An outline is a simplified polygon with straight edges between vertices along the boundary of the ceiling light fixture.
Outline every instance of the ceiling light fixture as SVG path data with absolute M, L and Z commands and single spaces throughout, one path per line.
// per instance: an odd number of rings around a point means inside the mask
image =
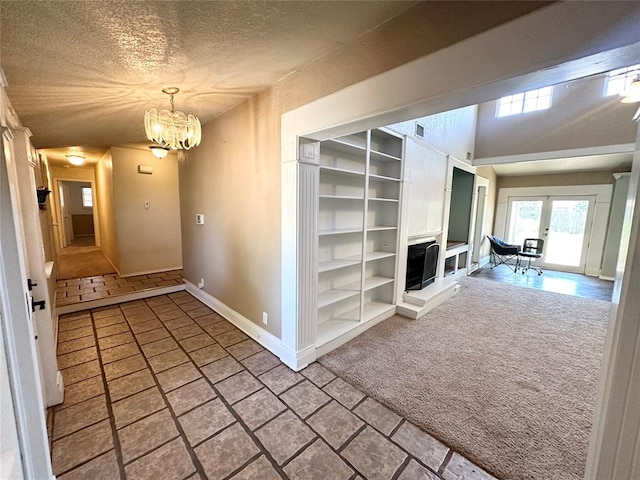
M 621 101 L 623 103 L 631 103 L 640 102 L 640 76 L 635 78 L 628 88 L 624 90 L 621 94 L 623 97 Z
M 152 146 L 149 146 L 149 148 L 153 154 L 156 158 L 161 159 L 166 157 L 170 149 L 166 147 L 155 145 Z
M 80 155 L 74 154 L 68 154 L 70 155 L 65 155 L 68 160 L 72 165 L 79 166 L 84 164 L 85 158 L 85 157 Z
M 195 116 L 191 114 L 186 114 L 180 111 L 175 111 L 174 106 L 174 95 L 180 92 L 178 87 L 170 87 L 162 90 L 162 92 L 170 96 L 171 111 L 165 109 L 158 111 L 155 107 L 147 110 L 144 117 L 145 127 L 147 138 L 163 147 L 168 147 L 174 150 L 188 150 L 200 144 L 201 140 L 201 125 L 199 119 Z

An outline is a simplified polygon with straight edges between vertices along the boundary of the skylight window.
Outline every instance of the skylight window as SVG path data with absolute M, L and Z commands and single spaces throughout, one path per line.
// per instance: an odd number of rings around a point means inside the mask
M 548 109 L 551 105 L 553 87 L 551 86 L 507 96 L 500 98 L 497 105 L 496 117 L 501 117 L 536 111 Z
M 611 96 L 620 94 L 627 89 L 634 79 L 640 76 L 640 64 L 611 71 L 608 74 L 605 83 L 605 87 L 604 96 Z

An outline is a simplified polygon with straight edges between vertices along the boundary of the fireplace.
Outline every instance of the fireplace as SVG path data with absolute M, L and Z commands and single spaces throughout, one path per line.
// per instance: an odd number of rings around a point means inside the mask
M 408 246 L 406 282 L 406 290 L 420 290 L 435 281 L 437 265 L 440 245 L 434 241 L 427 242 Z

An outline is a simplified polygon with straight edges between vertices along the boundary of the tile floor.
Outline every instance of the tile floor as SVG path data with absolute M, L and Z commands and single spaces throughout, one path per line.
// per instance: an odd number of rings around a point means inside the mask
M 183 271 L 178 269 L 169 271 L 130 277 L 121 277 L 116 274 L 110 274 L 74 279 L 56 281 L 56 306 L 62 306 L 80 303 L 86 301 L 108 298 L 129 293 L 162 287 L 178 285 L 183 283 Z
M 296 374 L 258 344 L 185 291 L 66 315 L 60 318 L 58 360 L 65 382 L 65 403 L 49 410 L 48 423 L 54 472 L 58 479 L 261 479 L 387 479 L 410 480 L 494 479 L 476 466 L 316 363 Z

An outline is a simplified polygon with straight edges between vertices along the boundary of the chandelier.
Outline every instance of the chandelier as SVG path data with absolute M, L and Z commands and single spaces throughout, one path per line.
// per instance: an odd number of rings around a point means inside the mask
M 147 110 L 144 117 L 145 127 L 145 131 L 148 139 L 156 143 L 162 147 L 168 147 L 174 150 L 188 150 L 199 145 L 201 141 L 201 125 L 199 120 L 196 116 L 179 111 L 175 111 L 174 104 L 174 95 L 180 92 L 178 87 L 170 87 L 162 89 L 162 92 L 170 96 L 171 111 L 165 109 L 158 111 L 155 107 Z

